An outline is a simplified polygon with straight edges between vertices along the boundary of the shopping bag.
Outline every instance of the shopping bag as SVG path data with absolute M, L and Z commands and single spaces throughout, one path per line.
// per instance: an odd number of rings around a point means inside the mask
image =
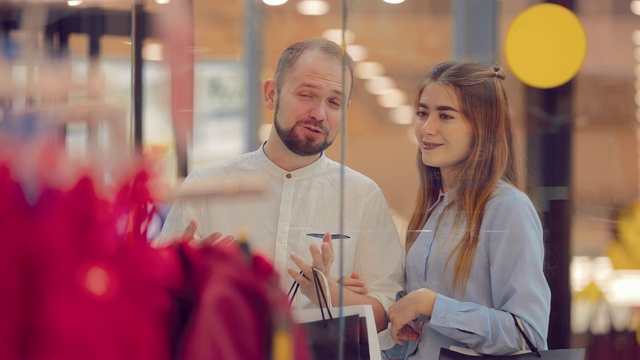
M 334 320 L 339 321 L 338 316 L 342 308 L 342 313 L 345 318 L 357 315 L 357 323 L 360 329 L 358 342 L 359 354 L 359 359 L 381 360 L 381 355 L 379 341 L 375 324 L 375 319 L 371 305 L 355 305 L 353 306 L 335 307 L 329 308 L 330 312 L 334 315 Z M 320 309 L 304 309 L 293 311 L 294 321 L 302 325 L 306 331 L 307 323 L 318 321 L 322 323 Z M 337 350 L 339 338 L 338 336 L 333 348 Z M 349 329 L 345 320 L 345 332 Z M 352 340 L 345 338 L 345 349 L 348 341 Z M 344 352 L 346 358 L 346 348 Z M 316 358 L 320 360 L 326 358 Z M 351 333 L 345 335 L 351 336 Z
M 339 350 L 340 338 L 343 337 L 343 358 L 346 359 L 360 360 L 360 346 L 359 341 L 360 337 L 359 328 L 359 317 L 356 315 L 344 316 L 344 332 L 341 332 L 340 325 L 340 318 L 337 317 L 330 319 L 311 321 L 300 324 L 303 329 L 305 337 L 313 359 L 317 360 L 332 359 L 339 359 Z
M 569 349 L 547 350 L 539 350 L 540 357 L 534 352 L 521 353 L 519 354 L 498 356 L 492 355 L 486 355 L 468 354 L 449 349 L 441 348 L 438 360 L 477 360 L 481 359 L 504 360 L 567 360 L 584 360 L 585 356 L 585 349 Z
M 471 359 L 476 360 L 480 359 L 505 360 L 531 360 L 535 359 L 552 360 L 584 360 L 585 356 L 585 349 L 581 348 L 575 349 L 538 350 L 528 337 L 526 333 L 522 328 L 520 319 L 513 314 L 511 314 L 515 324 L 520 333 L 523 340 L 524 340 L 531 351 L 529 352 L 520 352 L 510 355 L 486 355 L 466 353 L 445 348 L 441 348 L 438 360 L 467 360 Z M 469 349 L 460 349 L 465 350 L 473 351 Z
M 330 307 L 325 296 L 319 275 L 326 281 L 323 274 L 313 268 L 314 283 L 320 308 L 297 310 L 293 311 L 294 319 L 304 330 L 308 345 L 311 351 L 313 358 L 319 360 L 339 358 L 339 353 L 341 341 L 343 346 L 342 351 L 343 359 L 370 360 L 368 359 L 379 360 L 381 356 L 372 305 L 365 305 L 338 307 Z M 288 293 L 290 304 L 298 291 L 299 285 L 295 281 Z M 345 323 L 341 329 L 341 321 Z

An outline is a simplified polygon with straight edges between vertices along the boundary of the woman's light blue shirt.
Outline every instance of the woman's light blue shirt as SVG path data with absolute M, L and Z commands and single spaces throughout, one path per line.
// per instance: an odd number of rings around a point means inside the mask
M 456 258 L 455 254 L 447 264 L 449 255 L 461 236 L 466 222 L 456 223 L 453 201 L 455 196 L 455 189 L 441 195 L 422 231 L 407 254 L 406 263 L 407 291 L 412 291 L 421 288 L 429 288 L 438 293 L 431 318 L 422 317 L 413 324 L 421 333 L 417 350 L 410 358 L 437 359 L 441 347 L 459 346 L 467 347 L 484 354 L 506 354 L 526 348 L 510 314 L 515 314 L 522 320 L 531 340 L 541 349 L 545 349 L 550 310 L 550 290 L 543 272 L 544 253 L 543 232 L 538 214 L 527 195 L 507 183 L 500 182 L 486 206 L 481 228 L 475 261 L 465 290 L 453 291 L 452 282 Z

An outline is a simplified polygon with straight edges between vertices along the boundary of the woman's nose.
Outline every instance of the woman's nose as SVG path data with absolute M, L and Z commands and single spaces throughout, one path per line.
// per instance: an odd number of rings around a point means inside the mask
M 421 131 L 421 133 L 425 135 L 433 135 L 437 133 L 437 121 L 436 121 L 430 117 L 422 124 Z

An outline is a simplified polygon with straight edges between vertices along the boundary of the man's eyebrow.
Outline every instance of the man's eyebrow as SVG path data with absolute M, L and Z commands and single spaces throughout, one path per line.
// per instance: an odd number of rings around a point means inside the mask
M 310 83 L 306 82 L 301 84 L 298 86 L 298 89 L 303 89 L 307 88 L 312 89 L 318 89 L 321 87 L 320 86 L 314 83 Z M 342 92 L 341 89 L 332 89 L 331 92 L 332 92 L 338 96 L 342 96 Z

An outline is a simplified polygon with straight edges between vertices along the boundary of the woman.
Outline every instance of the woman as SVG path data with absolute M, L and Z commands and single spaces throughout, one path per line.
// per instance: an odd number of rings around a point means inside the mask
M 419 145 L 418 160 L 420 183 L 417 204 L 410 222 L 406 242 L 406 268 L 407 294 L 389 308 L 392 338 L 399 344 L 409 340 L 407 358 L 437 359 L 440 349 L 455 346 L 469 348 L 479 353 L 499 355 L 527 349 L 515 324 L 512 314 L 519 318 L 529 337 L 539 349 L 545 349 L 550 307 L 550 291 L 543 273 L 544 248 L 542 228 L 539 217 L 529 198 L 514 186 L 516 179 L 508 102 L 502 82 L 505 78 L 504 71 L 497 67 L 489 68 L 478 63 L 450 61 L 436 65 L 418 85 L 415 98 L 415 135 Z

